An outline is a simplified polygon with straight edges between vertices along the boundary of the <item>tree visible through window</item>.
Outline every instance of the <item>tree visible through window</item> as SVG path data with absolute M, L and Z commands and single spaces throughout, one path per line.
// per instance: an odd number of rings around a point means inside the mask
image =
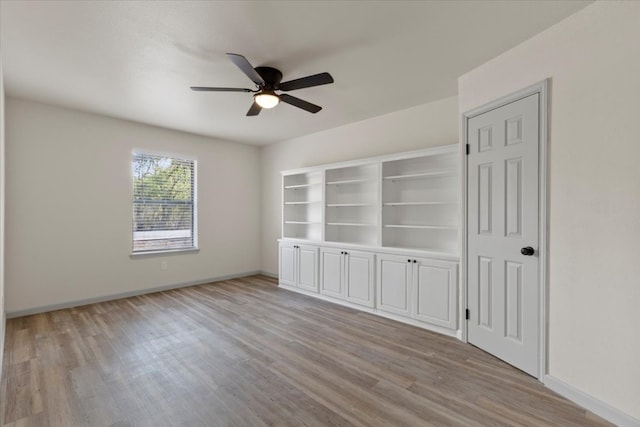
M 133 252 L 163 251 L 168 250 L 190 249 L 196 247 L 195 228 L 195 205 L 194 201 L 195 187 L 195 161 L 174 158 L 158 155 L 142 153 L 134 153 L 132 165 L 133 181 Z

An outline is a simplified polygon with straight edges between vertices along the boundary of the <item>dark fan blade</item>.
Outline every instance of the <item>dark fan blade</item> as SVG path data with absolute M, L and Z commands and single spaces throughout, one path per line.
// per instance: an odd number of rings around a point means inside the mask
M 250 63 L 244 56 L 238 54 L 228 53 L 226 54 L 232 62 L 246 75 L 257 85 L 264 85 L 265 83 L 264 79 L 256 72 L 254 68 Z
M 226 92 L 254 92 L 250 89 L 242 88 L 232 88 L 210 87 L 190 87 L 191 90 L 198 91 L 205 91 Z
M 316 105 L 308 102 L 296 97 L 291 96 L 286 94 L 279 95 L 281 101 L 297 107 L 307 111 L 311 113 L 316 113 L 320 111 L 322 107 Z
M 322 73 L 301 78 L 285 82 L 279 84 L 279 90 L 286 91 L 290 91 L 305 88 L 322 85 L 333 83 L 334 81 L 331 75 L 325 72 L 326 73 Z
M 248 111 L 246 115 L 249 116 L 256 116 L 261 112 L 262 108 L 254 101 L 252 105 Z

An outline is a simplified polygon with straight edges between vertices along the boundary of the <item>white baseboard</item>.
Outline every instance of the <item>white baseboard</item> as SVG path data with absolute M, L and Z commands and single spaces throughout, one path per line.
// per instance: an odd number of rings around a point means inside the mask
M 279 277 L 277 273 L 272 273 L 264 271 L 260 271 L 260 273 L 259 274 L 276 279 L 280 278 Z
M 149 288 L 120 293 L 101 296 L 79 300 L 70 301 L 56 304 L 36 307 L 14 311 L 7 311 L 6 318 L 13 318 L 70 308 L 96 303 L 136 296 L 169 290 L 198 285 L 251 276 L 264 273 L 260 271 L 251 271 L 242 273 L 235 274 L 200 280 Z
M 596 414 L 619 427 L 640 427 L 640 420 L 625 413 L 594 397 L 589 395 L 578 389 L 560 380 L 549 375 L 545 375 L 544 380 L 545 386 L 564 397 L 574 402 L 588 410 Z

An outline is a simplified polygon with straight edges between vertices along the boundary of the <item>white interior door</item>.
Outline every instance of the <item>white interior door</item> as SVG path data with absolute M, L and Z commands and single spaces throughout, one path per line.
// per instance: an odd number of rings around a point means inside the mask
M 540 331 L 539 230 L 538 158 L 539 154 L 539 94 L 536 93 L 469 119 L 467 129 L 467 141 L 469 145 L 468 168 L 468 254 L 467 261 L 468 283 L 468 341 L 535 377 L 539 377 Z

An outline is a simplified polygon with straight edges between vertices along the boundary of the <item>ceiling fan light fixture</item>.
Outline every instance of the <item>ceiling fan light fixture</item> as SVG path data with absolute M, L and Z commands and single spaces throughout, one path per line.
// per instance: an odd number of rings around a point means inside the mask
M 269 90 L 264 90 L 259 93 L 253 96 L 255 101 L 261 108 L 266 109 L 274 108 L 280 102 L 280 98 L 273 91 Z

